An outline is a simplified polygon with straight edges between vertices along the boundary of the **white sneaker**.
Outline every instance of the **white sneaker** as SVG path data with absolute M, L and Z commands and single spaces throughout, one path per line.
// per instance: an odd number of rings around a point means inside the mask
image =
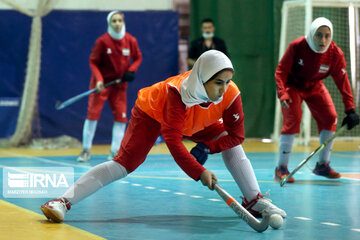
M 60 198 L 58 199 L 54 199 L 49 201 L 41 206 L 40 208 L 43 213 L 47 218 L 48 219 L 54 222 L 59 223 L 63 221 L 64 217 L 66 212 L 71 209 L 71 206 L 69 202 L 67 202 L 64 198 Z
M 275 214 L 280 214 L 284 219 L 287 215 L 285 211 L 281 209 L 274 205 L 270 199 L 266 198 L 261 194 L 259 193 L 257 197 L 248 203 L 246 199 L 244 199 L 242 204 L 253 216 L 257 217 L 261 217 L 262 212 L 267 211 L 270 215 Z
M 87 162 L 90 158 L 90 152 L 87 150 L 83 150 L 80 154 L 78 158 L 77 159 L 78 162 Z

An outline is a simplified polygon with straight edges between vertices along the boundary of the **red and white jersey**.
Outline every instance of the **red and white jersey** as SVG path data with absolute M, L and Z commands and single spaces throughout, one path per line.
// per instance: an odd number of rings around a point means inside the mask
M 220 103 L 216 104 L 212 103 L 205 105 L 201 104 L 188 107 L 183 103 L 180 92 L 181 86 L 185 79 L 190 75 L 191 71 L 175 76 L 146 88 L 141 89 L 138 94 L 138 98 L 135 105 L 147 115 L 160 123 L 162 135 L 173 157 L 180 167 L 192 178 L 198 180 L 204 168 L 191 155 L 182 142 L 183 137 L 193 140 L 197 139 L 206 144 L 209 148 L 211 153 L 218 153 L 236 146 L 240 144 L 244 141 L 244 116 L 240 92 L 235 83 L 231 82 Z M 206 133 L 206 137 L 197 136 L 201 131 L 215 124 L 219 125 L 221 131 L 214 135 L 214 130 L 210 130 Z M 215 137 L 226 130 L 229 134 L 216 140 L 210 138 Z M 222 123 L 218 123 L 221 118 Z
M 353 96 L 347 73 L 344 54 L 340 48 L 332 41 L 328 49 L 325 53 L 315 53 L 309 46 L 304 37 L 300 37 L 292 41 L 278 65 L 275 74 L 275 78 L 277 86 L 277 92 L 280 100 L 289 99 L 289 96 L 287 92 L 290 87 L 294 87 L 301 91 L 308 91 L 310 90 L 323 79 L 331 75 L 343 98 L 343 102 L 345 106 L 345 110 L 355 109 L 353 102 Z
M 126 33 L 122 39 L 118 40 L 113 38 L 107 33 L 105 33 L 97 39 L 89 59 L 90 61 L 90 67 L 93 76 L 91 81 L 102 81 L 106 83 L 123 77 L 124 73 L 128 71 L 135 72 L 138 68 L 141 63 L 142 59 L 142 54 L 139 48 L 136 38 L 131 35 L 132 34 Z

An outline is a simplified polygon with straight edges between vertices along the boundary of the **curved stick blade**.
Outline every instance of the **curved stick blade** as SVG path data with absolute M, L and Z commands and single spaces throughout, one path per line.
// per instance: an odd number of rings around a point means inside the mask
M 334 134 L 330 137 L 316 149 L 312 152 L 311 152 L 309 156 L 302 161 L 300 163 L 290 174 L 281 180 L 280 185 L 282 187 L 299 169 L 315 155 L 319 152 L 336 137 L 343 133 L 346 129 L 346 125 L 344 125 Z
M 57 111 L 58 110 L 59 110 L 63 108 L 62 105 L 63 104 L 59 101 L 56 101 L 55 107 Z
M 264 212 L 262 221 L 260 222 L 251 214 L 239 203 L 228 193 L 223 189 L 216 183 L 215 182 L 214 187 L 214 188 L 219 195 L 238 216 L 242 219 L 252 228 L 258 232 L 262 232 L 266 230 L 268 228 L 270 216 L 267 212 Z
M 230 207 L 236 212 L 238 216 L 244 220 L 248 225 L 256 231 L 258 232 L 262 232 L 266 230 L 267 229 L 269 225 L 270 216 L 271 215 L 266 212 L 265 211 L 262 215 L 262 221 L 260 222 L 243 207 L 237 202 L 236 201 L 232 203 Z

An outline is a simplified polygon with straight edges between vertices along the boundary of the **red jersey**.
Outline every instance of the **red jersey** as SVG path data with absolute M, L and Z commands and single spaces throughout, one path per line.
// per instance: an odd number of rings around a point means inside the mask
M 325 53 L 315 53 L 311 49 L 306 41 L 305 37 L 300 37 L 291 42 L 284 55 L 279 63 L 275 73 L 275 78 L 277 86 L 277 92 L 280 100 L 289 99 L 289 96 L 287 92 L 290 87 L 294 87 L 301 91 L 308 91 L 310 90 L 323 79 L 331 75 L 343 98 L 343 102 L 345 106 L 345 111 L 352 109 L 355 109 L 353 102 L 353 96 L 346 69 L 346 64 L 344 54 L 340 48 L 332 41 L 328 49 Z
M 106 83 L 123 77 L 124 73 L 128 71 L 135 72 L 138 68 L 142 60 L 142 54 L 139 48 L 136 38 L 127 32 L 121 40 L 113 39 L 107 32 L 97 39 L 90 56 L 90 68 L 93 74 L 92 81 L 95 77 L 95 82 L 102 81 Z M 131 58 L 133 61 L 131 64 Z
M 210 149 L 210 153 L 218 153 L 236 146 L 240 144 L 244 141 L 244 117 L 240 92 L 236 85 L 232 81 L 223 96 L 223 100 L 217 104 L 212 103 L 203 107 L 202 104 L 188 107 L 182 102 L 180 91 L 181 83 L 189 76 L 190 71 L 140 90 L 135 105 L 149 116 L 160 123 L 162 135 L 173 157 L 180 167 L 192 178 L 198 180 L 204 168 L 191 155 L 182 142 L 183 137 L 199 142 L 204 142 Z M 211 139 L 226 130 L 229 134 L 216 140 Z M 207 128 L 218 124 L 221 129 L 217 128 L 209 129 Z M 220 119 L 224 124 L 219 124 Z

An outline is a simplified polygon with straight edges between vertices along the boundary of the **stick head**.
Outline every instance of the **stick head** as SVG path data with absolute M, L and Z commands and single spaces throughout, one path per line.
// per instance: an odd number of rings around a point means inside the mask
M 60 101 L 56 101 L 56 102 L 55 106 L 56 110 L 61 110 L 63 107 Z
M 264 212 L 263 210 L 262 217 L 262 221 L 258 224 L 256 226 L 252 226 L 250 225 L 252 228 L 258 232 L 262 232 L 268 229 L 268 228 L 270 221 L 270 216 L 269 212 L 265 210 Z
M 282 188 L 287 181 L 288 177 L 285 177 L 281 180 L 280 185 Z

